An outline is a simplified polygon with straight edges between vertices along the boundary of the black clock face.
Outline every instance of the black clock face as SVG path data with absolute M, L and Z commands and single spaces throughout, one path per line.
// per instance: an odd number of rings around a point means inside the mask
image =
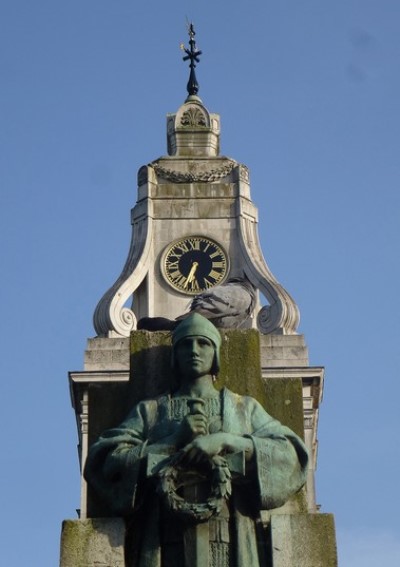
M 228 261 L 226 253 L 223 250 L 216 242 L 207 238 L 199 236 L 189 236 L 175 242 L 169 246 L 163 256 L 162 265 L 162 272 L 167 282 L 175 289 L 186 294 L 194 295 L 211 288 L 223 282 L 228 272 Z

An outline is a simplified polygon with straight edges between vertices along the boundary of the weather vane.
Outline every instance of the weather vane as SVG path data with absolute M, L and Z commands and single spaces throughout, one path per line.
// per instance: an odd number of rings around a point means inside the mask
M 187 84 L 187 90 L 189 95 L 197 95 L 199 88 L 195 72 L 196 63 L 200 62 L 199 56 L 203 53 L 196 48 L 195 33 L 193 23 L 189 23 L 188 26 L 189 41 L 190 49 L 185 48 L 184 44 L 181 44 L 181 49 L 185 51 L 186 55 L 183 58 L 184 61 L 190 60 L 190 73 L 189 80 Z

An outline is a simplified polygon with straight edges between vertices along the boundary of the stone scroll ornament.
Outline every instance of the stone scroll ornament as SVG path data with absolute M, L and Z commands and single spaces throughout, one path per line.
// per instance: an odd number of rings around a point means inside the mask
M 272 273 L 265 260 L 261 249 L 256 222 L 247 215 L 242 202 L 239 202 L 238 212 L 239 222 L 238 226 L 239 234 L 239 243 L 244 260 L 244 273 L 248 279 L 268 300 L 268 305 L 261 308 L 257 315 L 257 326 L 261 333 L 266 334 L 272 333 L 295 334 L 300 321 L 300 312 L 293 298 L 277 280 Z M 238 166 L 241 171 L 243 166 Z
M 121 274 L 117 280 L 101 299 L 96 307 L 93 318 L 94 326 L 98 336 L 119 336 L 128 337 L 137 324 L 135 315 L 131 309 L 124 304 L 131 299 L 133 293 L 144 279 L 149 269 L 153 227 L 151 218 L 147 218 L 133 225 L 129 254 Z

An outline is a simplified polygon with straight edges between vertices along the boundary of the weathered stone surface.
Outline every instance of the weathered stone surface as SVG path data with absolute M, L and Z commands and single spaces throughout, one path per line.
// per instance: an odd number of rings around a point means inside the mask
M 260 339 L 261 341 L 261 364 L 263 368 L 280 367 L 295 367 L 308 366 L 309 362 L 308 357 L 308 350 L 303 335 L 274 335 L 262 335 Z
M 65 520 L 62 526 L 60 567 L 125 567 L 124 552 L 125 524 L 123 518 L 96 518 L 98 519 L 76 520 Z
M 263 378 L 266 396 L 265 407 L 268 413 L 281 422 L 289 427 L 304 440 L 303 397 L 303 387 L 301 378 L 287 378 L 283 379 L 275 378 L 267 379 Z M 278 512 L 286 514 L 303 513 L 307 512 L 307 492 L 308 488 L 305 487 L 288 501 Z
M 260 335 L 258 331 L 254 330 L 239 331 L 229 331 L 221 332 L 222 336 L 221 355 L 221 369 L 215 386 L 219 389 L 225 386 L 233 391 L 242 395 L 249 395 L 256 399 L 266 408 L 267 402 L 265 391 L 261 378 L 260 355 Z
M 129 367 L 129 338 L 98 338 L 89 339 L 85 353 L 84 367 L 86 371 L 105 370 L 127 370 Z
M 271 514 L 271 551 L 273 567 L 338 567 L 333 514 L 297 514 L 291 515 Z
M 264 382 L 266 394 L 266 408 L 268 412 L 277 419 L 289 427 L 304 439 L 303 399 L 303 387 L 301 378 L 268 378 L 263 380 Z

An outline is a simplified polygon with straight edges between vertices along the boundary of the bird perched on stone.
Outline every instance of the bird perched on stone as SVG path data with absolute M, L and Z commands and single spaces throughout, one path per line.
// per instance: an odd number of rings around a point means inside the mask
M 181 320 L 193 312 L 199 313 L 208 319 L 217 327 L 227 329 L 236 329 L 242 327 L 252 313 L 255 305 L 256 297 L 255 288 L 246 278 L 232 278 L 225 283 L 215 287 L 206 292 L 196 295 L 191 302 L 189 313 L 177 317 L 177 321 Z

